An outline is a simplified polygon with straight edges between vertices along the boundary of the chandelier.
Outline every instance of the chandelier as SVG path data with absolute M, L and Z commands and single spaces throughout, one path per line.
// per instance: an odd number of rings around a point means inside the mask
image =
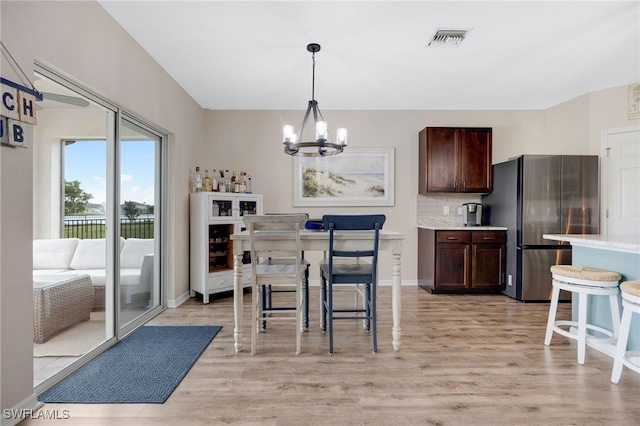
M 321 46 L 316 43 L 307 44 L 307 51 L 312 52 L 312 98 L 309 102 L 302 123 L 299 134 L 294 133 L 294 125 L 283 125 L 283 140 L 285 153 L 294 156 L 301 156 L 314 157 L 335 155 L 341 153 L 346 145 L 347 139 L 347 128 L 337 128 L 337 135 L 335 143 L 329 139 L 327 122 L 324 119 L 315 99 L 315 53 L 321 50 Z M 313 115 L 313 121 L 315 125 L 315 141 L 298 141 L 303 139 L 306 125 L 311 115 Z

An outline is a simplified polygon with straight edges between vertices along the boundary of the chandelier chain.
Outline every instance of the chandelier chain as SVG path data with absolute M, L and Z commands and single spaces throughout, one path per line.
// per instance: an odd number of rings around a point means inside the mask
M 312 100 L 315 100 L 315 52 L 312 52 Z

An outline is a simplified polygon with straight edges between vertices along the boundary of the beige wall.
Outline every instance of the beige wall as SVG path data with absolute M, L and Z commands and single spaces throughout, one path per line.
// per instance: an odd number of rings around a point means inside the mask
M 169 300 L 178 300 L 188 292 L 188 170 L 197 165 L 203 168 L 225 168 L 250 171 L 254 178 L 254 192 L 265 194 L 265 211 L 292 211 L 292 159 L 282 153 L 281 127 L 284 122 L 298 125 L 304 111 L 204 111 L 116 24 L 96 2 L 32 2 L 3 0 L 0 4 L 1 38 L 25 71 L 31 76 L 35 59 L 51 64 L 112 101 L 136 113 L 170 132 L 168 176 L 169 194 L 166 214 L 168 255 L 164 263 Z M 330 126 L 343 125 L 349 129 L 349 146 L 360 147 L 395 146 L 395 206 L 382 208 L 338 208 L 331 211 L 350 212 L 382 211 L 389 217 L 386 227 L 406 233 L 402 276 L 409 284 L 416 281 L 417 258 L 416 254 L 417 132 L 425 126 L 489 126 L 494 128 L 494 163 L 518 154 L 551 152 L 599 154 L 600 130 L 640 124 L 626 119 L 626 86 L 591 93 L 545 111 L 324 111 Z M 0 147 L 0 378 L 0 403 L 2 409 L 33 403 L 32 386 L 31 262 L 33 150 Z M 381 267 L 383 283 L 389 280 L 389 260 L 385 259 Z M 326 208 L 305 208 L 313 217 L 321 216 Z M 3 61 L 2 77 L 17 80 Z
M 292 158 L 282 153 L 281 135 L 283 123 L 292 124 L 299 128 L 303 111 L 208 111 L 206 134 L 211 142 L 198 165 L 202 168 L 251 171 L 254 192 L 264 195 L 265 211 L 305 211 L 313 218 L 328 212 L 380 212 L 387 215 L 386 228 L 406 233 L 402 263 L 402 277 L 405 284 L 417 282 L 417 234 L 416 230 L 418 201 L 421 209 L 429 210 L 421 196 L 417 196 L 418 131 L 427 126 L 493 127 L 493 163 L 499 163 L 519 154 L 599 154 L 600 129 L 638 124 L 626 119 L 626 86 L 577 98 L 545 111 L 323 111 L 331 129 L 343 125 L 349 129 L 349 147 L 395 147 L 395 205 L 391 207 L 335 207 L 292 208 Z M 391 280 L 390 255 L 381 260 L 380 277 L 383 284 Z M 592 111 L 609 110 L 618 111 L 606 119 L 592 116 Z M 436 196 L 429 198 L 435 205 L 450 204 L 446 195 Z M 596 128 L 591 124 L 595 121 L 599 122 Z M 317 270 L 311 277 L 317 279 Z
M 402 271 L 404 282 L 415 282 L 417 274 L 417 244 L 415 228 L 418 207 L 429 209 L 429 205 L 445 205 L 462 203 L 457 201 L 452 202 L 447 195 L 427 197 L 417 196 L 417 133 L 423 128 L 429 126 L 480 126 L 493 128 L 493 164 L 521 154 L 600 154 L 601 130 L 639 125 L 640 120 L 629 120 L 627 116 L 627 85 L 586 94 L 546 110 L 527 111 L 323 111 L 331 129 L 342 125 L 349 128 L 349 147 L 395 147 L 395 207 L 379 207 L 331 208 L 331 211 L 352 212 L 381 212 L 387 215 L 386 227 L 406 234 Z M 206 133 L 210 142 L 207 146 L 207 153 L 198 164 L 201 168 L 251 171 L 254 192 L 264 195 L 265 211 L 304 211 L 317 218 L 328 211 L 327 207 L 307 208 L 292 208 L 292 159 L 282 153 L 281 134 L 283 124 L 294 124 L 298 129 L 303 115 L 302 111 L 208 111 Z M 390 270 L 384 259 L 381 268 L 381 280 L 391 281 Z
M 111 18 L 97 2 L 16 1 L 3 0 L 0 4 L 0 37 L 27 75 L 32 76 L 35 59 L 51 65 L 115 103 L 141 116 L 170 133 L 167 182 L 169 186 L 166 220 L 168 227 L 165 263 L 168 298 L 174 300 L 188 293 L 188 169 L 199 158 L 208 140 L 203 134 L 204 112 Z M 16 407 L 31 408 L 34 401 L 32 367 L 31 245 L 33 224 L 32 203 L 33 149 L 13 149 L 3 146 L 0 150 L 0 255 L 0 378 L 0 409 Z M 21 81 L 2 58 L 2 76 L 13 81 Z

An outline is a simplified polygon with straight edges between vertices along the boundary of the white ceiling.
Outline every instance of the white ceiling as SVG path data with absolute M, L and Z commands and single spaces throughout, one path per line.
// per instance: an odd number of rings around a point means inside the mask
M 416 1 L 192 1 L 99 1 L 106 11 L 204 108 L 231 110 L 304 109 L 311 96 L 312 60 L 305 47 L 312 42 L 321 44 L 322 50 L 316 54 L 316 75 L 315 96 L 321 109 L 367 110 L 482 109 L 544 109 L 592 91 L 640 81 L 640 5 L 639 1 Z M 437 28 L 472 28 L 471 33 L 458 48 L 429 48 L 426 44 Z

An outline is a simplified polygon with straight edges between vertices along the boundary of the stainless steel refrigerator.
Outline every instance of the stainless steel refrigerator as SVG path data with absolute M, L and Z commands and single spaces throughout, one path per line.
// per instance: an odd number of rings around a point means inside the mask
M 558 264 L 571 264 L 571 245 L 543 239 L 543 234 L 595 234 L 599 232 L 599 165 L 597 156 L 524 155 L 493 166 L 493 192 L 482 197 L 484 221 L 490 225 L 508 227 L 507 236 L 506 285 L 503 294 L 522 301 L 550 301 L 552 291 L 550 266 Z M 561 297 L 568 301 L 571 295 L 561 291 Z

